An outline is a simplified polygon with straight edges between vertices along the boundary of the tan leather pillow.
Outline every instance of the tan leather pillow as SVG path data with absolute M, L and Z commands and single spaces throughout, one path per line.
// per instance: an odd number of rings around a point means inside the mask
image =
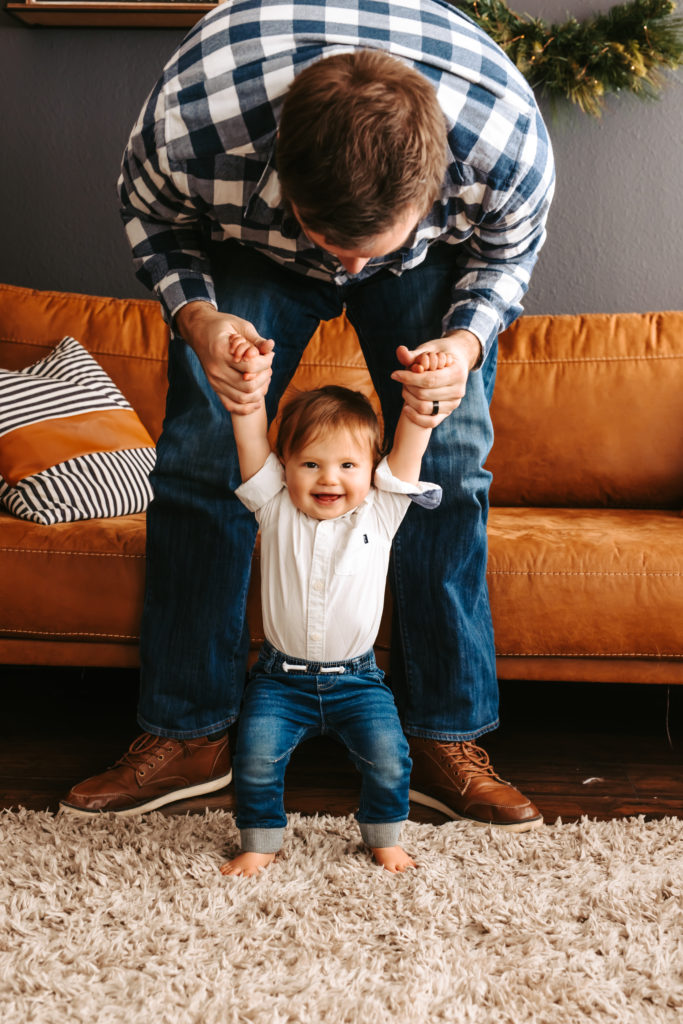
M 595 314 L 522 317 L 501 336 L 497 380 L 491 408 L 495 439 L 487 467 L 494 474 L 490 501 L 496 506 L 661 508 L 680 509 L 683 498 L 683 418 L 680 411 L 683 392 L 683 310 L 643 314 Z

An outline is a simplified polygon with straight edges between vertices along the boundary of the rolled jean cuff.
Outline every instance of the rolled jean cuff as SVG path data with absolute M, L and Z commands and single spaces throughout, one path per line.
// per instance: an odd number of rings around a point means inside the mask
M 284 836 L 285 829 L 281 827 L 273 828 L 249 828 L 240 830 L 241 851 L 266 854 L 277 853 L 281 848 Z
M 370 847 L 376 849 L 395 846 L 399 842 L 403 821 L 392 823 L 375 823 L 359 822 L 360 831 L 364 842 Z

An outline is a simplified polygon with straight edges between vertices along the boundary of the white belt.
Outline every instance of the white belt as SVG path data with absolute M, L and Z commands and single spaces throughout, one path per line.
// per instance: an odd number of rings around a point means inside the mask
M 281 664 L 285 672 L 296 671 L 309 672 L 309 666 L 306 664 L 290 664 L 285 661 Z M 332 666 L 328 667 L 321 667 L 318 674 L 336 674 L 345 672 L 344 666 Z

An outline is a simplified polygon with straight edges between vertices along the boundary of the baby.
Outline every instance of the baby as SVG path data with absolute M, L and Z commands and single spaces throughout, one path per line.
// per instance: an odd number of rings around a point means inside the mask
M 264 401 L 255 412 L 231 415 L 243 482 L 235 494 L 255 514 L 261 531 L 261 590 L 265 642 L 251 672 L 240 717 L 234 771 L 241 852 L 219 869 L 225 875 L 252 875 L 272 862 L 282 843 L 286 821 L 283 799 L 285 769 L 296 746 L 310 736 L 329 734 L 341 740 L 362 777 L 357 818 L 362 836 L 377 863 L 394 873 L 416 865 L 399 843 L 402 822 L 408 817 L 411 759 L 393 698 L 374 659 L 373 646 L 380 623 L 392 540 L 412 500 L 427 508 L 440 504 L 440 487 L 419 482 L 420 464 L 433 428 L 420 425 L 404 404 L 390 453 L 382 459 L 380 429 L 373 408 L 363 395 L 335 385 L 299 394 L 282 411 L 274 453 L 270 450 Z M 450 366 L 449 355 L 424 353 L 412 367 L 417 372 Z M 257 350 L 237 334 L 231 338 L 232 359 L 247 364 Z M 437 414 L 428 420 L 435 427 L 445 416 Z

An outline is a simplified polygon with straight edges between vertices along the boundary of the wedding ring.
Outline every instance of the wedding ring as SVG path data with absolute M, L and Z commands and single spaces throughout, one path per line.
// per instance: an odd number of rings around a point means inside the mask
M 433 401 L 433 403 L 431 415 L 436 417 L 439 413 L 439 401 Z

